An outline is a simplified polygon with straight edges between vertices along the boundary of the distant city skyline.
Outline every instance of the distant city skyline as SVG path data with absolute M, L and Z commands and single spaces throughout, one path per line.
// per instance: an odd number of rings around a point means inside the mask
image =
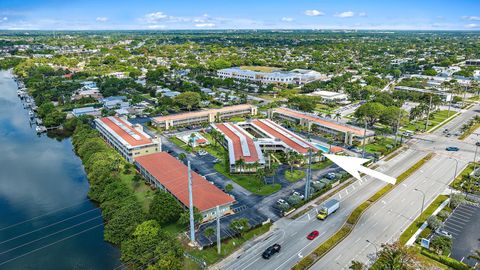
M 148 1 L 141 0 L 132 2 L 107 0 L 97 1 L 66 1 L 52 0 L 38 1 L 26 0 L 22 1 L 10 0 L 0 2 L 0 29 L 5 30 L 165 30 L 188 29 L 337 29 L 382 30 L 480 30 L 480 1 L 470 0 L 448 1 L 444 0 L 436 1 L 431 0 L 419 1 L 408 0 L 398 1 L 350 0 L 340 1 L 326 0 L 322 1 L 300 0 L 254 1 L 185 0 L 173 1 L 168 0 Z

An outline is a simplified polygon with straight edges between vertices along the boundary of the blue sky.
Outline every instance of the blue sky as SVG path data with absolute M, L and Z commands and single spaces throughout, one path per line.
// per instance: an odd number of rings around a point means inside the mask
M 114 30 L 149 29 L 165 30 L 170 29 L 380 29 L 403 30 L 480 30 L 480 0 L 306 0 L 157 0 L 153 1 L 137 0 L 133 1 L 111 0 L 78 0 L 74 1 L 58 0 L 0 0 L 0 29 L 45 30 L 97 30 L 110 29 Z

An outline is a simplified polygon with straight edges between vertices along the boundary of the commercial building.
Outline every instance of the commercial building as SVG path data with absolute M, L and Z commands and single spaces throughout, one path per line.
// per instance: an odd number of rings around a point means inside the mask
M 320 90 L 307 94 L 311 96 L 321 97 L 323 101 L 327 102 L 331 102 L 342 103 L 344 104 L 349 103 L 348 99 L 348 95 L 342 93 L 327 91 Z
M 279 151 L 284 152 L 288 152 L 292 151 L 304 156 L 308 156 L 312 152 L 314 162 L 321 160 L 320 156 L 314 155 L 319 149 L 298 135 L 270 120 L 266 119 L 254 119 L 254 120 L 238 123 L 229 123 L 211 124 L 212 128 L 223 134 L 224 139 L 223 146 L 228 150 L 229 156 L 230 172 L 255 172 L 257 169 L 265 166 L 264 151 L 275 152 Z
M 129 102 L 125 100 L 127 100 L 128 99 L 124 96 L 112 96 L 102 99 L 102 103 L 104 107 L 108 109 L 123 108 L 128 108 L 129 106 Z
M 189 204 L 188 177 L 188 168 L 180 161 L 165 152 L 156 153 L 137 157 L 135 161 L 135 165 L 141 174 L 149 183 L 170 193 L 181 203 L 187 208 Z M 214 185 L 193 171 L 191 171 L 192 183 L 192 188 L 193 206 L 199 210 L 203 217 L 203 221 L 207 221 L 216 217 L 216 206 L 219 206 L 221 215 L 225 215 L 233 213 L 230 207 L 236 201 L 233 197 L 225 193 Z
M 469 59 L 471 60 L 466 60 L 465 63 L 466 66 L 475 66 L 480 67 L 480 59 Z
M 100 110 L 90 106 L 91 107 L 74 108 L 72 111 L 72 115 L 76 117 L 78 117 L 84 115 L 90 115 L 96 117 L 97 117 L 101 115 L 101 111 Z
M 258 141 L 254 141 L 254 137 L 236 124 L 230 123 L 223 123 L 219 124 L 212 124 L 212 127 L 224 135 L 224 140 L 223 145 L 228 151 L 229 156 L 230 172 L 255 172 L 259 167 L 264 167 L 265 161 Z
M 152 124 L 157 127 L 163 128 L 166 130 L 177 127 L 182 126 L 195 125 L 203 123 L 208 123 L 219 122 L 226 119 L 237 116 L 252 115 L 257 115 L 257 107 L 252 105 L 246 104 L 240 104 L 242 105 L 237 105 L 225 107 L 217 109 L 211 109 L 199 111 L 178 114 L 156 117 L 152 119 Z
M 269 112 L 269 116 L 272 118 L 278 118 L 289 121 L 293 121 L 299 124 L 307 127 L 308 131 L 316 130 L 323 133 L 327 133 L 342 139 L 346 145 L 351 145 L 355 142 L 362 144 L 365 135 L 365 142 L 367 142 L 374 137 L 374 132 L 370 130 L 365 130 L 362 128 L 333 121 L 334 120 L 327 119 L 311 114 L 286 108 L 277 108 Z
M 291 71 L 281 71 L 277 69 L 270 72 L 262 72 L 245 69 L 238 67 L 233 67 L 231 68 L 222 69 L 217 71 L 217 76 L 224 79 L 227 78 L 233 78 L 238 80 L 242 80 L 258 82 L 265 84 L 273 83 L 274 84 L 303 84 L 314 81 L 324 79 L 326 78 L 326 76 L 318 72 L 310 70 L 299 69 L 295 69 Z
M 133 125 L 125 119 L 118 117 L 111 117 L 98 118 L 94 120 L 96 128 L 104 139 L 108 143 L 122 155 L 128 162 L 132 163 L 137 157 L 154 153 L 161 151 L 161 143 L 160 138 L 150 136 L 143 131 L 143 127 L 140 125 Z

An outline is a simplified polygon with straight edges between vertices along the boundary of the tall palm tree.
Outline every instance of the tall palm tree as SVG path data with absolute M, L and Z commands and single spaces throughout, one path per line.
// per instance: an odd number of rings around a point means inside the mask
M 239 158 L 241 159 L 235 161 L 235 165 L 237 169 L 237 172 L 238 170 L 243 171 L 243 170 L 245 166 L 245 160 L 243 158 Z
M 337 112 L 334 117 L 334 119 L 336 119 L 337 123 L 341 117 L 341 114 L 338 112 Z

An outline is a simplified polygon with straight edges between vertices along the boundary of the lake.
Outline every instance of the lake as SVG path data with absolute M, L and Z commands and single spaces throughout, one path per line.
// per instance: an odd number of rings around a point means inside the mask
M 0 71 L 0 245 L 0 269 L 114 269 L 120 265 L 118 249 L 103 240 L 103 227 L 100 209 L 86 198 L 89 186 L 81 161 L 73 151 L 70 139 L 59 140 L 50 138 L 45 135 L 38 136 L 30 123 L 29 115 L 17 95 L 17 85 L 8 71 Z

